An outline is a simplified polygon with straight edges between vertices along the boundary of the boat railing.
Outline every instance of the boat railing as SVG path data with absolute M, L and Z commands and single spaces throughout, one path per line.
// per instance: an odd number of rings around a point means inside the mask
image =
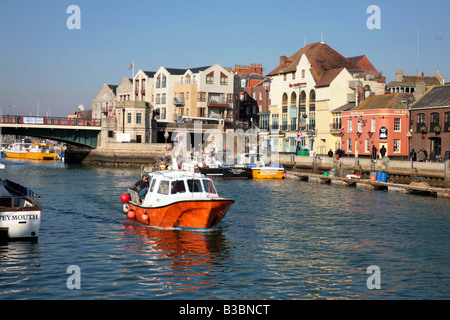
M 27 199 L 33 202 L 38 202 L 39 197 L 40 196 L 31 190 L 19 184 L 9 180 L 5 179 L 3 182 L 5 187 L 6 188 L 10 190 L 15 194 L 13 198 L 20 200 L 25 200 Z

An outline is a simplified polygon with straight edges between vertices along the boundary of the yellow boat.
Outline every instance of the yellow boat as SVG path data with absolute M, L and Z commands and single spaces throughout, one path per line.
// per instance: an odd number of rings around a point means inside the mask
M 22 159 L 26 159 L 27 157 L 27 149 L 29 145 L 30 144 L 18 143 L 13 143 L 12 145 L 4 150 L 4 152 L 8 158 Z
M 284 168 L 280 165 L 281 166 L 275 166 L 253 167 L 252 170 L 252 178 L 255 179 L 284 179 L 286 175 Z
M 27 152 L 26 158 L 32 160 L 57 160 L 58 157 L 57 157 L 56 153 L 50 150 L 51 145 L 37 143 L 33 143 L 30 147 Z

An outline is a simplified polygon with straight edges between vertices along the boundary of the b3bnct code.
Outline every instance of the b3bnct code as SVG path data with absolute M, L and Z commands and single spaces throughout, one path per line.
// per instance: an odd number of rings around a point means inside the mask
M 269 305 L 224 305 L 223 308 L 223 313 L 233 315 L 237 314 L 244 315 L 256 314 L 263 315 L 267 315 L 268 313 L 268 309 Z

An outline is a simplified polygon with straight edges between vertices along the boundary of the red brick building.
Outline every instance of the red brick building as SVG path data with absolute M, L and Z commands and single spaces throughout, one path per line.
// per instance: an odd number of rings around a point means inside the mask
M 433 87 L 417 100 L 410 108 L 411 122 L 411 148 L 418 152 L 422 149 L 426 150 L 428 155 L 429 160 L 434 161 L 436 156 L 440 158 L 450 157 L 450 85 L 442 85 Z

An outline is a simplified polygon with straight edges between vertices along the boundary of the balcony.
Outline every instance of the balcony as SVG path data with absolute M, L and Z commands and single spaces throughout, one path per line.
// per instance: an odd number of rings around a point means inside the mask
M 210 97 L 207 102 L 207 106 L 210 107 L 222 107 L 226 108 L 231 107 L 231 102 L 229 99 L 217 97 Z
M 336 135 L 341 134 L 341 126 L 339 124 L 333 123 L 331 124 L 330 125 L 330 132 L 331 134 L 335 134 Z
M 173 104 L 178 107 L 184 107 L 185 103 L 185 100 L 183 99 L 178 98 L 174 98 L 173 100 Z

